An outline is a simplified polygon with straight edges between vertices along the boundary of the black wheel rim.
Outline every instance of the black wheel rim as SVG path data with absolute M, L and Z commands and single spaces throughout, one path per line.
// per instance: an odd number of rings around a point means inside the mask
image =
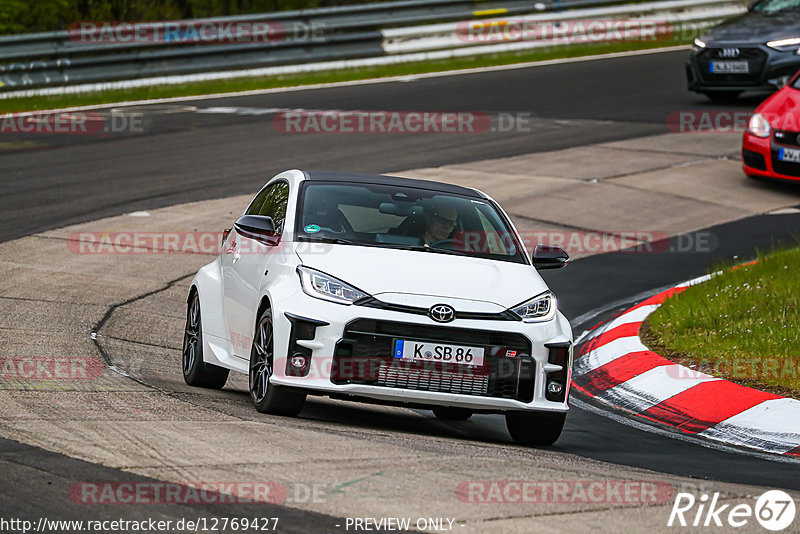
M 251 353 L 251 360 L 249 374 L 249 385 L 251 394 L 255 403 L 261 403 L 267 395 L 269 384 L 269 380 L 272 374 L 272 355 L 273 350 L 271 320 L 268 316 L 260 321 L 254 337 Z
M 194 367 L 198 352 L 198 348 L 201 341 L 201 323 L 199 298 L 195 295 L 191 303 L 188 308 L 183 347 L 183 355 L 182 362 L 184 375 L 188 375 Z

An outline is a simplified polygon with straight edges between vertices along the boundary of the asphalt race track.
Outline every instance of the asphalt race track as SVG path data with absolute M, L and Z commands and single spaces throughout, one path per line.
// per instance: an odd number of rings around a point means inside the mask
M 426 167 L 544 151 L 668 132 L 666 117 L 676 110 L 717 110 L 723 108 L 685 90 L 682 65 L 687 52 L 671 52 L 494 72 L 187 102 L 195 111 L 177 110 L 181 103 L 162 108 L 170 113 L 145 112 L 147 133 L 100 139 L 90 136 L 17 136 L 6 139 L 11 149 L 0 143 L 0 173 L 3 185 L 0 242 L 61 226 L 144 209 L 251 193 L 277 171 L 295 167 L 389 173 L 396 170 Z M 609 254 L 580 259 L 564 270 L 543 275 L 559 298 L 559 306 L 573 322 L 574 335 L 619 311 L 637 295 L 700 275 L 720 260 L 746 259 L 779 243 L 791 243 L 800 232 L 800 215 L 763 215 L 707 229 L 717 240 L 711 253 Z M 562 437 L 552 451 L 699 479 L 800 490 L 797 465 L 712 448 L 622 424 L 595 410 L 573 406 Z M 277 131 L 262 117 L 235 110 L 272 108 L 463 111 L 530 113 L 538 127 L 530 131 L 473 135 L 287 135 Z M 70 459 L 7 440 L 0 440 L 0 461 L 9 480 L 25 487 L 24 491 L 0 491 L 0 510 L 16 509 L 32 518 L 54 509 L 69 518 L 71 507 L 63 489 L 70 479 L 126 480 L 138 478 L 121 471 Z M 336 518 L 275 507 L 272 511 L 286 518 L 286 532 L 304 532 L 312 525 L 333 524 Z M 463 435 L 457 424 L 427 420 L 424 426 L 392 429 L 375 421 L 382 433 L 434 428 L 440 436 Z M 310 417 L 354 423 L 364 414 L 359 409 L 334 413 L 316 405 Z M 476 437 L 490 447 L 492 439 L 507 440 L 504 428 L 476 426 Z M 761 99 L 741 100 L 733 109 L 752 110 Z M 174 518 L 176 512 L 166 507 L 152 513 Z M 230 108 L 206 113 L 196 112 L 212 108 Z
M 7 135 L 3 141 L 32 141 L 37 147 L 0 153 L 0 174 L 3 178 L 5 208 L 0 215 L 0 239 L 6 240 L 55 227 L 146 208 L 249 193 L 261 186 L 267 177 L 289 168 L 386 172 L 529 153 L 668 132 L 667 117 L 676 110 L 732 109 L 711 104 L 704 97 L 686 92 L 682 72 L 686 51 L 486 73 L 273 94 L 186 102 L 197 108 L 285 108 L 362 110 L 470 111 L 524 113 L 542 120 L 531 131 L 475 135 L 382 135 L 378 140 L 367 134 L 327 135 L 280 134 L 259 115 L 148 112 L 146 133 L 99 140 L 94 136 Z M 738 109 L 752 110 L 760 99 L 740 101 Z

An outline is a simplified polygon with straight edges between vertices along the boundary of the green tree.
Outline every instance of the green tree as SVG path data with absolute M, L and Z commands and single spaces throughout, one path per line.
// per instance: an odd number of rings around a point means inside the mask
M 63 30 L 78 21 L 120 21 L 139 22 L 227 16 L 313 8 L 317 7 L 367 3 L 374 0 L 0 0 L 0 35 L 7 34 Z
M 73 21 L 78 13 L 74 8 L 77 2 L 70 0 L 0 0 L 0 34 L 46 31 L 64 28 Z

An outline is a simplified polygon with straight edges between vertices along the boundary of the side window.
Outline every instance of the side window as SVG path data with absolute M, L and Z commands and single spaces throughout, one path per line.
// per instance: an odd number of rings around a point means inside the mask
M 262 215 L 271 217 L 278 233 L 282 232 L 287 210 L 289 193 L 289 187 L 287 183 L 283 182 L 279 182 L 268 187 L 259 194 L 253 202 L 247 212 L 250 215 Z
M 271 189 L 271 187 L 267 187 L 260 191 L 256 198 L 252 201 L 245 214 L 248 215 L 256 215 L 260 214 L 260 210 L 264 203 L 264 201 Z

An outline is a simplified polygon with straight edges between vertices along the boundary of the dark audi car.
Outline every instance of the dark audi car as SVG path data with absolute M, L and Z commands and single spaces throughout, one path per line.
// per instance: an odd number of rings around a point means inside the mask
M 731 18 L 695 39 L 693 51 L 686 65 L 686 71 L 689 90 L 703 93 L 713 100 L 722 101 L 734 100 L 742 91 L 772 91 L 785 85 L 795 72 L 800 69 L 800 0 L 760 0 L 749 6 L 747 13 Z

